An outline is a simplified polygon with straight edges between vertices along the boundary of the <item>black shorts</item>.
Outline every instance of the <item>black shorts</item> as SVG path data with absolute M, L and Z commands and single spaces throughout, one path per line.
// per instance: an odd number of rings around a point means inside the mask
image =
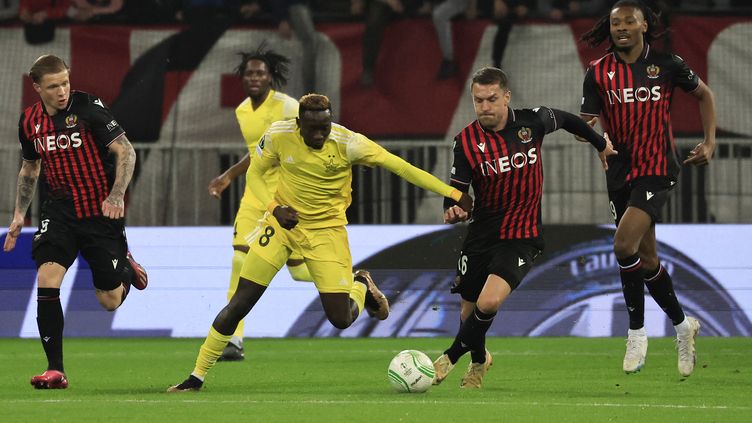
M 458 279 L 457 284 L 452 289 L 452 293 L 459 293 L 464 300 L 476 303 L 490 273 L 496 275 L 504 279 L 513 290 L 517 288 L 530 270 L 535 259 L 542 253 L 544 246 L 542 238 L 514 239 L 507 240 L 490 237 L 486 235 L 475 237 L 469 232 L 457 263 Z
M 98 289 L 108 291 L 116 288 L 124 281 L 130 281 L 132 277 L 132 270 L 126 256 L 128 250 L 123 218 L 116 220 L 103 217 L 77 219 L 66 206 L 56 207 L 56 202 L 46 203 L 42 208 L 39 227 L 33 238 L 32 247 L 32 256 L 38 267 L 47 262 L 55 262 L 68 269 L 80 252 L 91 268 L 94 286 Z
M 653 223 L 660 222 L 660 211 L 666 203 L 669 195 L 675 186 L 676 181 L 667 177 L 642 177 L 626 183 L 622 188 L 617 190 L 608 192 L 611 212 L 617 226 L 628 207 L 635 207 L 646 212 L 651 218 Z

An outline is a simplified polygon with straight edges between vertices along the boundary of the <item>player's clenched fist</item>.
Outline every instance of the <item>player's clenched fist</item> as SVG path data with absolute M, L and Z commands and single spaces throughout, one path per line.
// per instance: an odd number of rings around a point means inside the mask
M 444 215 L 444 223 L 454 224 L 459 222 L 466 221 L 469 217 L 469 213 L 465 212 L 461 207 L 454 205 L 445 210 Z
M 287 206 L 280 205 L 275 208 L 273 212 L 274 217 L 276 218 L 282 228 L 289 230 L 295 227 L 299 221 L 298 217 L 298 213 L 293 209 Z

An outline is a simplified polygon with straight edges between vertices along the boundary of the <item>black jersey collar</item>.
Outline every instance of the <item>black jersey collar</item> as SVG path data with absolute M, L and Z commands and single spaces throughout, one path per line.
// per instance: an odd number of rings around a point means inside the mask
M 66 112 L 69 112 L 72 106 L 74 96 L 73 95 L 74 91 L 71 90 L 69 93 L 69 98 L 68 103 L 66 108 Z

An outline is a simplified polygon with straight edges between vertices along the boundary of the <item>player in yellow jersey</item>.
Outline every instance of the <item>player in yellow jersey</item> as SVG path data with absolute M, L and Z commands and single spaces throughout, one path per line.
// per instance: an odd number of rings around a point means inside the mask
M 345 212 L 351 201 L 352 166 L 356 165 L 379 166 L 386 168 L 415 185 L 453 199 L 468 213 L 472 207 L 472 200 L 468 195 L 445 184 L 432 175 L 407 163 L 364 136 L 333 123 L 329 98 L 318 94 L 309 94 L 300 99 L 299 118 L 295 121 L 282 121 L 272 124 L 259 143 L 249 169 L 249 178 L 260 182 L 263 174 L 277 162 L 280 168 L 280 176 L 276 192 L 272 193 L 267 183 L 258 183 L 251 186 L 252 193 L 266 205 L 268 213 L 253 233 L 250 248 L 240 274 L 238 289 L 228 304 L 217 316 L 199 353 L 194 370 L 185 381 L 169 388 L 168 392 L 196 391 L 201 388 L 205 375 L 217 360 L 239 321 L 245 317 L 264 293 L 270 282 L 293 252 L 302 255 L 316 285 L 325 314 L 333 326 L 342 329 L 349 327 L 364 309 L 374 312 L 377 307 L 388 307 L 388 303 L 370 278 L 354 279 L 351 272 L 352 260 L 345 226 L 347 222 Z
M 263 44 L 251 53 L 241 53 L 241 60 L 235 72 L 241 79 L 243 88 L 247 97 L 236 109 L 235 114 L 249 153 L 254 151 L 259 140 L 273 122 L 297 117 L 298 103 L 295 99 L 274 89 L 279 89 L 286 84 L 289 59 L 271 50 L 266 49 Z M 252 194 L 249 187 L 253 182 L 247 180 L 245 190 L 235 220 L 232 244 L 233 254 L 228 300 L 232 297 L 236 290 L 240 271 L 248 249 L 248 243 L 246 239 L 264 215 L 265 208 Z M 212 180 L 208 187 L 209 194 L 218 198 L 236 177 L 246 173 L 250 163 L 250 155 L 246 154 L 240 161 Z M 244 325 L 241 319 L 235 332 L 224 350 L 220 360 L 235 361 L 244 359 L 243 337 Z M 293 279 L 300 281 L 313 281 L 301 257 L 292 257 L 287 263 L 288 269 Z M 278 176 L 277 167 L 272 167 L 264 176 L 273 192 Z

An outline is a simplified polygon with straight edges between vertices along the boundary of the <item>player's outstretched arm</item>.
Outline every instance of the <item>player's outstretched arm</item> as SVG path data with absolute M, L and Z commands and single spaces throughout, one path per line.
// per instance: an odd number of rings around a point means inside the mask
M 113 141 L 109 146 L 109 151 L 116 156 L 115 170 L 115 179 L 109 195 L 102 203 L 103 216 L 114 219 L 124 218 L 124 199 L 125 193 L 134 171 L 136 159 L 135 151 L 125 134 L 122 134 Z
M 553 113 L 557 127 L 552 129 L 554 130 L 561 128 L 576 136 L 583 138 L 589 143 L 595 147 L 599 152 L 604 150 L 606 146 L 606 142 L 604 138 L 597 133 L 588 123 L 571 113 L 557 109 L 550 109 Z
M 607 134 L 600 135 L 591 127 L 596 121 L 586 122 L 573 114 L 557 109 L 551 109 L 554 116 L 557 128 L 561 128 L 574 135 L 582 138 L 597 149 L 604 170 L 608 170 L 608 165 L 606 159 L 608 156 L 617 155 L 618 151 L 614 150 L 613 146 Z
M 580 117 L 592 128 L 594 128 L 596 123 L 598 122 L 598 117 L 590 115 L 581 114 Z M 586 139 L 579 136 L 575 135 L 575 139 L 578 141 L 586 143 L 588 142 Z
M 701 117 L 704 133 L 704 141 L 696 146 L 690 153 L 684 162 L 685 164 L 702 165 L 707 165 L 712 158 L 716 145 L 716 113 L 714 95 L 712 91 L 703 81 L 699 81 L 699 85 L 691 94 L 698 99 Z
M 24 159 L 19 173 L 17 185 L 17 194 L 13 216 L 3 247 L 4 251 L 8 252 L 14 249 L 17 239 L 19 236 L 24 223 L 24 218 L 33 198 L 37 182 L 41 168 L 41 160 L 30 161 Z
M 353 164 L 361 164 L 369 166 L 380 166 L 389 170 L 412 184 L 451 199 L 467 213 L 471 212 L 473 204 L 472 198 L 466 193 L 467 189 L 460 190 L 448 185 L 429 173 L 412 165 L 401 158 L 389 152 L 368 138 L 359 134 L 355 134 L 348 146 L 347 154 Z
M 211 180 L 208 186 L 208 191 L 210 195 L 218 199 L 221 198 L 221 194 L 231 183 L 234 179 L 241 175 L 246 173 L 250 165 L 250 153 L 247 153 L 243 158 L 226 170 L 220 175 Z
M 436 193 L 444 197 L 451 198 L 467 213 L 471 212 L 472 208 L 472 199 L 468 194 L 448 185 L 429 173 L 421 169 L 414 166 L 397 156 L 387 152 L 384 156 L 383 162 L 380 165 L 416 186 Z

